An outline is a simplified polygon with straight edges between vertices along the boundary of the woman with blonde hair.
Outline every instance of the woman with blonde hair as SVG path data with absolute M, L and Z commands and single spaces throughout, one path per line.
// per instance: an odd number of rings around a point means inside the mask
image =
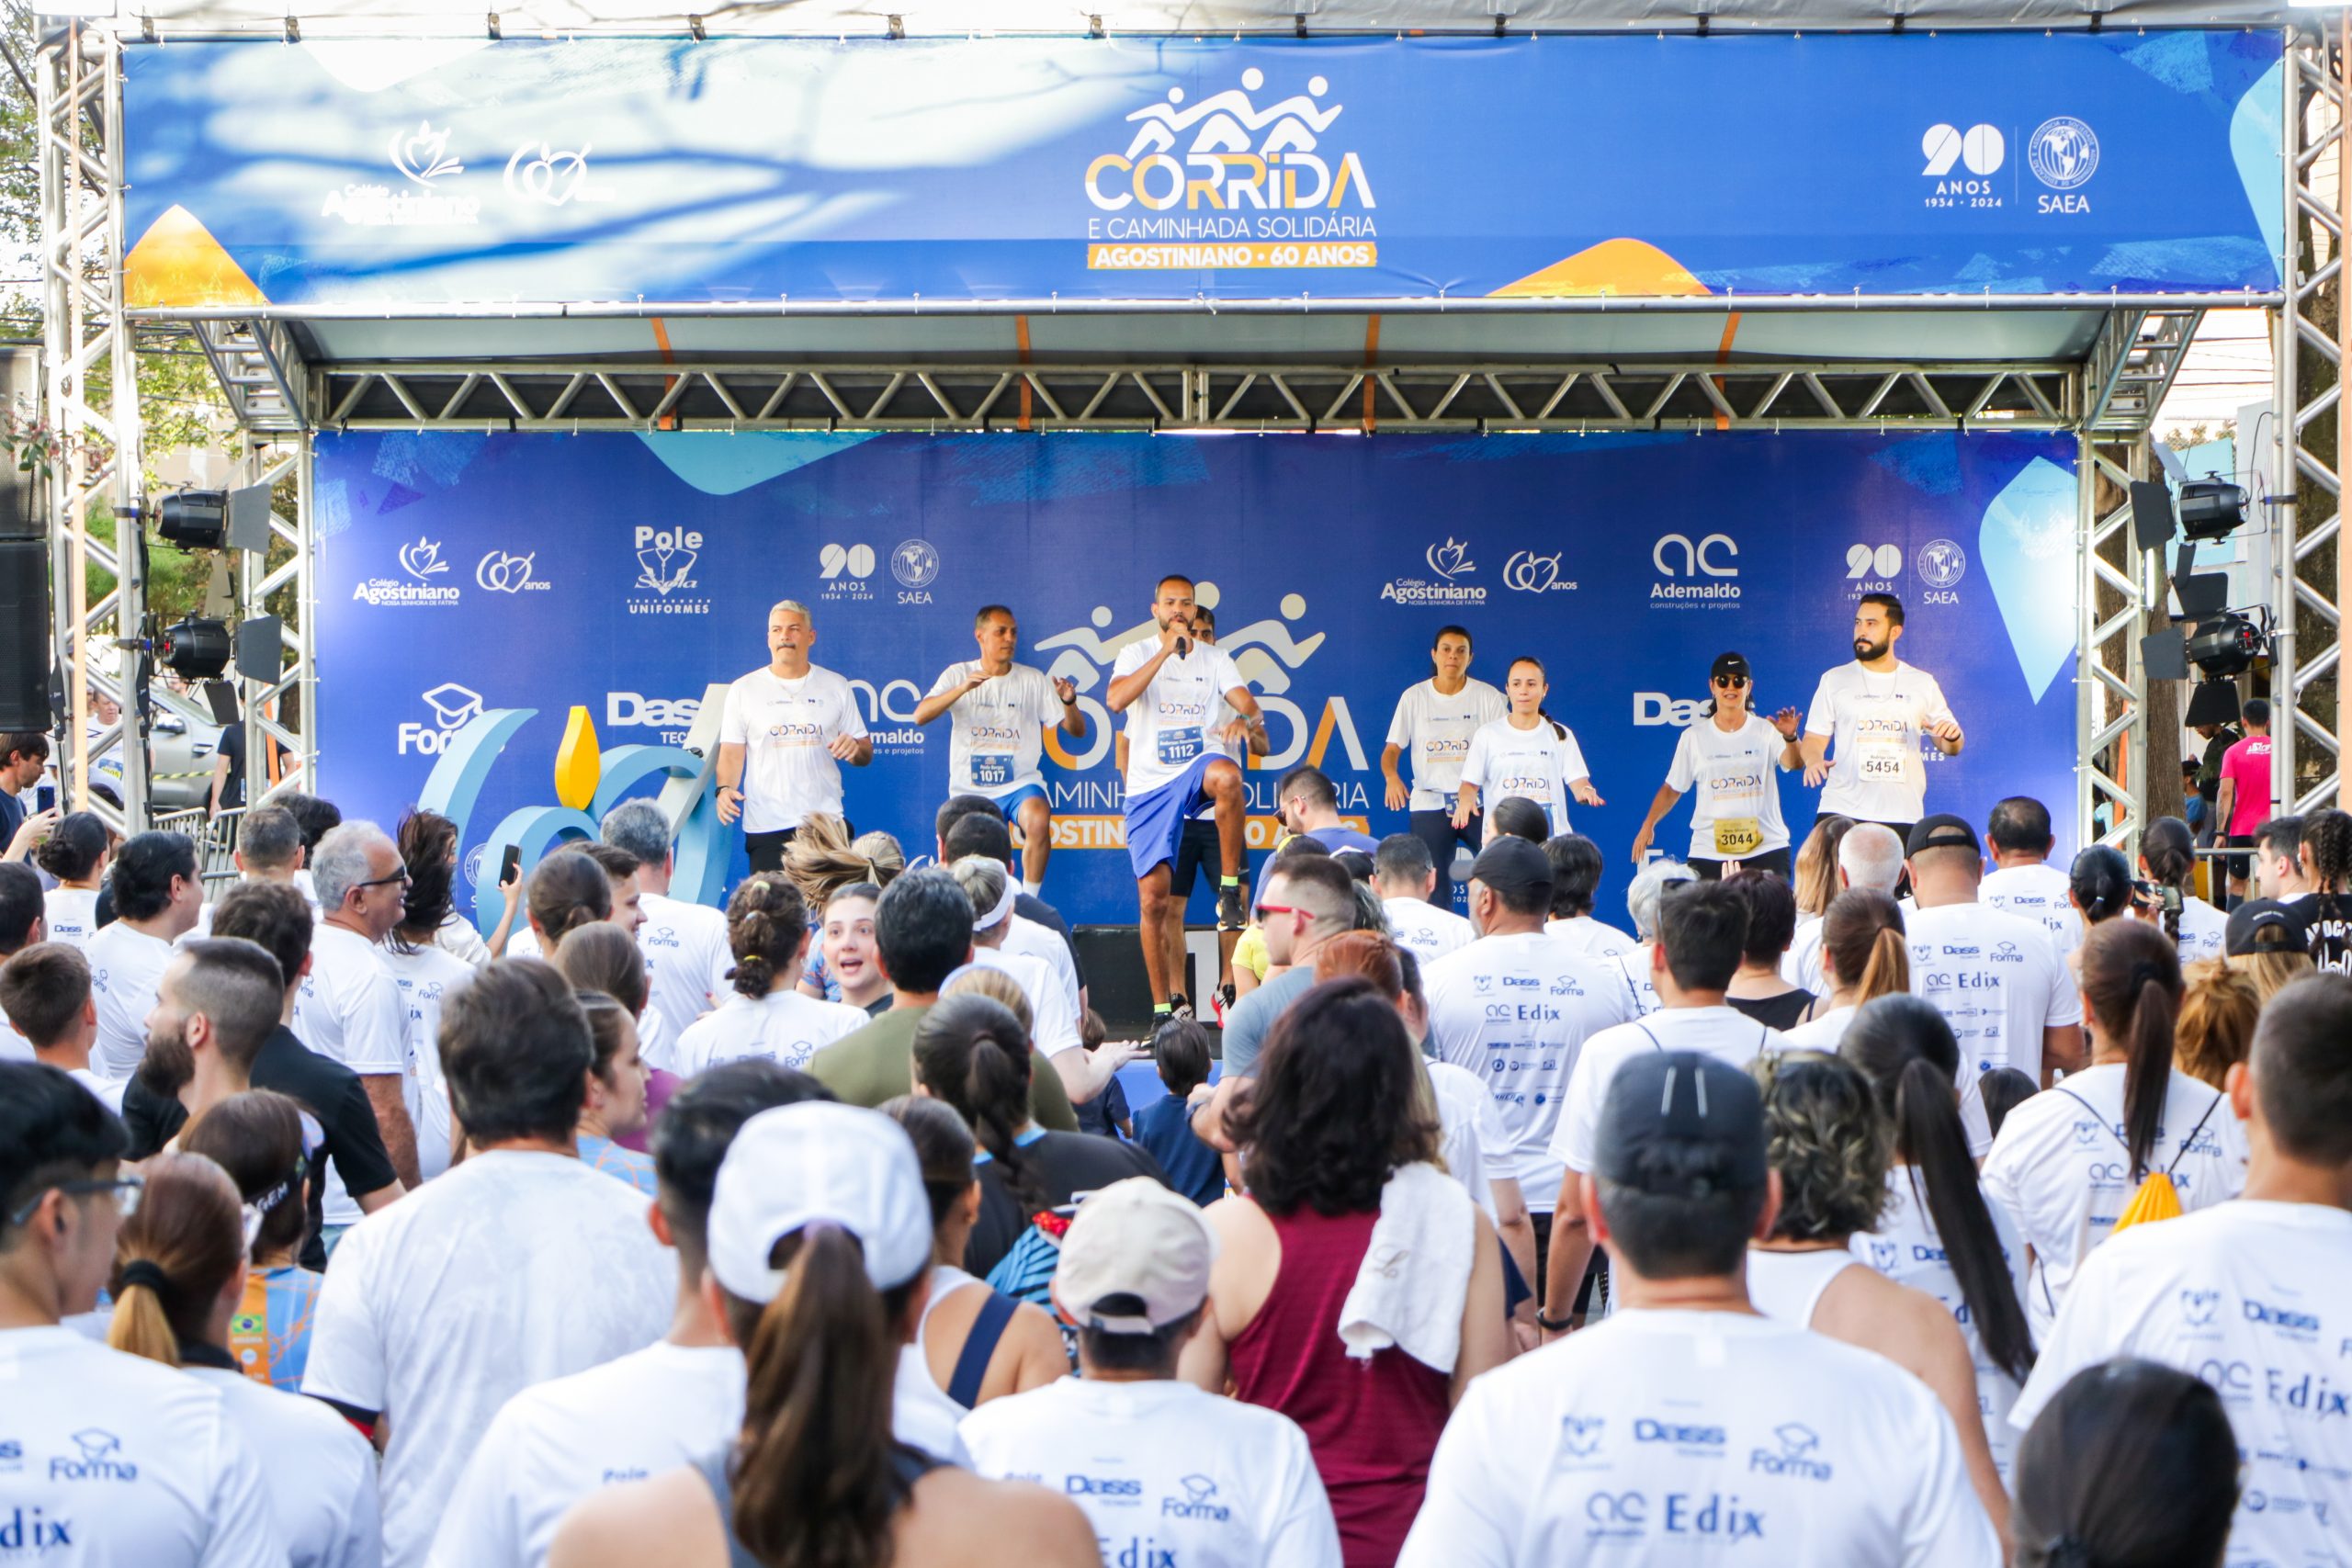
M 322 1402 L 271 1388 L 264 1378 L 248 1373 L 230 1352 L 231 1325 L 245 1293 L 249 1216 L 236 1184 L 218 1164 L 201 1156 L 166 1151 L 145 1164 L 140 1201 L 119 1231 L 110 1288 L 114 1304 L 106 1341 L 112 1348 L 180 1369 L 220 1393 L 225 1416 L 267 1474 L 277 1530 L 296 1568 L 355 1568 L 378 1562 L 381 1552 L 375 1455 L 357 1431 Z
M 800 895 L 810 918 L 811 936 L 821 937 L 823 912 L 838 892 L 862 883 L 884 889 L 906 869 L 905 852 L 895 836 L 877 830 L 852 838 L 847 824 L 838 818 L 822 816 L 807 818 L 784 849 L 783 873 Z M 844 1002 L 841 986 L 827 969 L 820 941 L 812 941 L 797 979 L 800 994 L 820 1000 Z
M 2264 1000 L 2252 978 L 2223 958 L 2192 964 L 2184 972 L 2185 990 L 2175 1031 L 2175 1065 L 2178 1070 L 2216 1089 L 2223 1089 L 2229 1066 L 2248 1060 L 2253 1035 Z
M 1820 953 L 1826 995 L 1815 1003 L 1812 1020 L 1787 1031 L 1787 1045 L 1834 1051 L 1860 1006 L 1881 996 L 1908 992 L 1910 981 L 1905 930 L 1900 907 L 1883 892 L 1853 887 L 1836 894 L 1824 914 Z

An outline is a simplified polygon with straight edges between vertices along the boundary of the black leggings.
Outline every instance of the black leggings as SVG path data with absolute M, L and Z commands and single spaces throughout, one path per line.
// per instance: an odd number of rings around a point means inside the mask
M 1474 854 L 1481 848 L 1483 814 L 1473 814 L 1466 827 L 1457 830 L 1453 825 L 1451 809 L 1412 811 L 1409 817 L 1409 831 L 1427 846 L 1438 876 L 1427 900 L 1440 908 L 1451 909 L 1453 902 L 1452 866 L 1457 843 L 1466 845 Z

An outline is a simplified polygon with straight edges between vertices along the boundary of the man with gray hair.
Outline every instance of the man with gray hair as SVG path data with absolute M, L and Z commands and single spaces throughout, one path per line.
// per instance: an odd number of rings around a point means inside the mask
M 1839 889 L 1863 888 L 1893 896 L 1904 874 L 1905 848 L 1903 839 L 1891 828 L 1876 822 L 1857 823 L 1839 842 L 1836 872 Z M 1820 955 L 1826 922 L 1814 919 L 1798 931 L 1782 961 L 1781 973 L 1791 983 L 1820 995 L 1828 994 Z
M 307 862 L 301 829 L 292 814 L 280 806 L 266 805 L 250 808 L 241 818 L 232 858 L 243 882 L 270 882 L 300 887 L 298 875 Z M 209 939 L 216 900 L 207 902 L 198 911 L 196 925 L 182 938 L 182 942 Z M 310 889 L 303 889 L 307 897 L 312 897 Z
M 300 987 L 292 1021 L 294 1032 L 311 1050 L 342 1063 L 361 1077 L 397 1173 L 411 1187 L 420 1183 L 414 1132 L 407 1098 L 413 1080 L 405 1037 L 405 1012 L 395 978 L 380 956 L 378 946 L 401 919 L 409 874 L 392 840 L 373 822 L 355 819 L 335 828 L 320 841 L 312 870 L 322 912 L 311 946 L 311 970 Z M 331 1230 L 357 1222 L 359 1208 L 331 1185 L 324 1221 Z
M 635 856 L 640 863 L 635 874 L 644 922 L 635 935 L 645 960 L 649 980 L 648 1010 L 662 1018 L 664 1039 L 674 1042 L 702 1015 L 732 993 L 728 976 L 734 964 L 726 917 L 721 910 L 669 896 L 674 867 L 673 832 L 666 814 L 651 800 L 635 799 L 617 805 L 602 819 L 602 841 Z
M 808 654 L 817 637 L 808 607 L 788 599 L 773 605 L 766 625 L 771 663 L 731 682 L 722 709 L 716 808 L 722 823 L 742 822 L 752 871 L 781 870 L 784 847 L 808 817 L 845 817 L 840 763 L 866 766 L 874 748 L 852 688 L 839 673 L 812 664 Z
M 1601 956 L 1601 962 L 1620 973 L 1631 991 L 1637 1012 L 1646 1015 L 1662 1006 L 1653 980 L 1653 956 L 1658 942 L 1660 905 L 1666 890 L 1698 880 L 1697 872 L 1686 863 L 1662 856 L 1645 864 L 1627 890 L 1626 906 L 1636 933 L 1636 945 L 1628 951 Z

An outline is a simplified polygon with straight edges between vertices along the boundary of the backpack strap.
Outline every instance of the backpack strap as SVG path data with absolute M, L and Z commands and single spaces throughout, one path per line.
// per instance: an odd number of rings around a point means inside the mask
M 967 1409 L 976 1407 L 984 1379 L 995 1349 L 1019 1304 L 1014 1299 L 991 1290 L 977 1316 L 955 1366 L 945 1392 L 950 1399 Z
M 2080 1096 L 2060 1085 L 2053 1085 L 2052 1090 L 2072 1100 L 2090 1114 L 2099 1126 L 2109 1131 L 2111 1136 L 2116 1136 L 2119 1143 L 2129 1154 L 2130 1148 L 2129 1142 L 2115 1133 L 2112 1124 L 2107 1122 L 2101 1114 Z
M 2177 1168 L 2180 1160 L 2222 1100 L 2222 1096 L 2218 1093 L 2192 1128 L 2191 1132 L 2177 1149 L 2172 1160 L 2165 1169 L 2168 1179 Z
M 1645 1023 L 1637 1019 L 1634 1025 L 1648 1039 L 1656 1051 L 1663 1053 L 1666 1048 Z

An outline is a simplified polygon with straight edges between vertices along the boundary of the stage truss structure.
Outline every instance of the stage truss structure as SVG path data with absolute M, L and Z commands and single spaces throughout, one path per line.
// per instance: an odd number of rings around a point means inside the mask
M 2352 163 L 2342 130 L 2342 62 L 2320 36 L 2290 36 L 2285 75 L 2287 286 L 2272 297 L 2084 297 L 1998 302 L 2004 307 L 2100 311 L 2098 333 L 2081 358 L 2010 363 L 1822 359 L 1420 357 L 1346 365 L 1238 357 L 1121 355 L 1058 359 L 775 355 L 669 365 L 641 357 L 306 360 L 296 322 L 275 311 L 126 310 L 123 289 L 122 38 L 107 23 L 67 22 L 43 41 L 38 62 L 46 411 L 64 453 L 49 478 L 57 659 L 70 704 L 62 757 L 74 803 L 85 802 L 85 761 L 118 740 L 118 729 L 88 731 L 85 693 L 131 695 L 108 661 L 129 671 L 146 634 L 142 555 L 93 534 L 92 507 L 143 520 L 132 330 L 142 321 L 174 321 L 194 333 L 249 445 L 247 481 L 273 484 L 272 535 L 291 552 L 277 567 L 249 554 L 234 573 L 241 611 L 292 587 L 280 678 L 240 682 L 247 722 L 287 751 L 280 787 L 333 788 L 318 768 L 311 628 L 317 539 L 311 505 L 311 435 L 347 429 L 582 432 L 586 430 L 1195 431 L 1507 434 L 1522 431 L 1969 429 L 2075 433 L 2078 445 L 2076 840 L 2132 845 L 2145 818 L 2152 737 L 2140 637 L 2168 624 L 2160 561 L 2131 548 L 2128 482 L 2154 472 L 2149 429 L 2209 307 L 2257 305 L 2270 311 L 2276 353 L 2271 471 L 2294 477 L 2293 498 L 2255 498 L 2273 544 L 2268 604 L 2278 630 L 2274 694 L 2294 716 L 2274 727 L 2279 796 L 2309 807 L 2340 794 L 2336 580 L 2335 466 L 2310 444 L 2339 400 L 2340 178 L 2323 189 L 2312 176 L 2326 153 Z M 1723 313 L 1983 310 L 1986 300 L 1906 297 L 1861 300 L 1778 299 L 1714 303 Z M 134 829 L 148 820 L 144 747 L 124 744 L 122 811 L 90 806 Z M 1415 313 L 1425 303 L 1300 304 L 1301 313 Z M 266 747 L 248 745 L 249 801 L 267 798 Z M 1607 301 L 1601 310 L 1692 313 L 1699 300 Z M 81 589 L 85 560 L 115 575 L 117 589 L 92 603 Z M 2298 375 L 2299 354 L 2325 365 L 2324 375 Z M 1596 309 L 1585 299 L 1556 301 L 1561 315 Z M 2300 232 L 2331 254 L 2319 265 Z

